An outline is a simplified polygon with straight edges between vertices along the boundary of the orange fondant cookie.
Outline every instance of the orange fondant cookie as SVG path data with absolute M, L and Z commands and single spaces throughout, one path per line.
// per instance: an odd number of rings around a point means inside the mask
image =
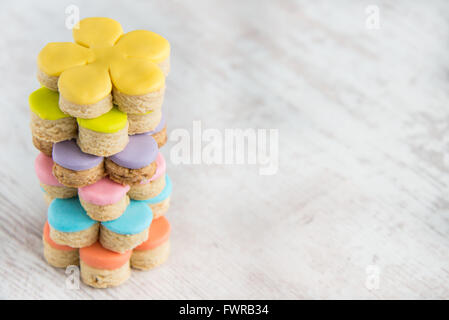
M 169 240 L 170 232 L 170 225 L 168 221 L 165 217 L 160 217 L 160 218 L 153 220 L 150 226 L 149 231 L 148 239 L 143 243 L 134 249 L 131 258 L 131 267 L 143 270 L 148 270 L 157 266 L 165 262 L 169 255 L 170 249 L 170 244 Z
M 98 288 L 103 288 L 116 286 L 126 281 L 130 275 L 130 261 L 131 251 L 129 251 L 122 253 L 113 252 L 104 248 L 98 241 L 90 246 L 86 247 L 80 249 L 80 255 L 81 277 L 82 281 L 88 285 Z
M 61 268 L 65 268 L 70 265 L 79 265 L 79 256 L 78 249 L 74 248 L 64 245 L 60 245 L 54 242 L 50 237 L 50 227 L 47 221 L 44 226 L 43 234 L 44 254 L 45 258 L 49 264 L 55 267 Z

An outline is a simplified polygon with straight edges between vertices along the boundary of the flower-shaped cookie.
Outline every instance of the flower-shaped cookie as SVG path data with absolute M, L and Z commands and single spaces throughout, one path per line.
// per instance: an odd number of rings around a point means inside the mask
M 76 43 L 66 42 L 49 43 L 40 52 L 38 58 L 38 78 L 42 85 L 60 92 L 60 109 L 74 117 L 85 118 L 95 118 L 109 111 L 115 102 L 121 111 L 136 114 L 140 114 L 159 109 L 162 105 L 165 86 L 165 76 L 169 70 L 169 60 L 170 46 L 167 40 L 155 33 L 144 30 L 137 30 L 124 34 L 121 25 L 114 20 L 107 18 L 87 18 L 80 21 L 78 26 L 73 29 L 73 36 Z

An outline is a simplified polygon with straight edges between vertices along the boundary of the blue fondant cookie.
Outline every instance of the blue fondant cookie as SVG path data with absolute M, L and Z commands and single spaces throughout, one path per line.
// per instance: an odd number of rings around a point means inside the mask
M 48 220 L 50 227 L 50 236 L 55 243 L 63 245 L 66 245 L 77 248 L 88 246 L 97 241 L 98 237 L 99 223 L 91 219 L 81 205 L 77 196 L 73 198 L 65 199 L 59 199 L 57 198 L 52 201 L 48 209 Z
M 117 219 L 111 221 L 101 222 L 100 242 L 104 247 L 112 251 L 123 253 L 139 245 L 148 238 L 148 230 L 153 218 L 152 210 L 143 202 L 131 200 L 130 204 L 122 215 Z

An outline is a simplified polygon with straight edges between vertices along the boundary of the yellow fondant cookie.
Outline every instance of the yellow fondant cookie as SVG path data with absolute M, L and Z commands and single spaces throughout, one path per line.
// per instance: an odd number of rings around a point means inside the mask
M 92 119 L 84 119 L 78 118 L 77 121 L 80 126 L 87 129 L 98 132 L 103 133 L 112 133 L 117 132 L 122 129 L 126 127 L 127 119 L 127 115 L 119 110 L 115 107 L 108 112 L 99 117 Z
M 30 110 L 40 117 L 41 119 L 50 120 L 56 120 L 68 117 L 71 115 L 66 114 L 60 110 L 58 103 L 59 99 L 59 95 L 58 92 L 52 91 L 47 88 L 43 87 L 30 94 L 29 98 L 29 102 Z
M 61 111 L 58 105 L 59 96 L 58 92 L 53 91 L 47 88 L 43 87 L 30 94 L 29 99 L 29 104 L 31 112 L 31 124 L 30 124 L 33 137 L 33 143 L 37 149 L 47 154 L 51 153 L 52 144 L 57 142 L 74 138 L 77 134 L 77 128 L 76 119 L 71 117 Z
M 100 156 L 110 156 L 123 150 L 126 146 L 129 140 L 128 137 L 128 127 L 127 114 L 114 107 L 108 112 L 99 117 L 92 119 L 84 119 L 78 118 L 77 120 L 79 127 L 79 134 L 77 142 L 83 152 Z
M 51 89 L 60 89 L 60 106 L 63 111 L 73 116 L 81 118 L 95 118 L 109 111 L 112 107 L 112 99 L 117 104 L 120 110 L 131 113 L 143 113 L 153 110 L 159 110 L 162 104 L 165 86 L 165 77 L 169 69 L 169 62 L 170 46 L 167 40 L 153 32 L 142 30 L 133 31 L 123 35 L 123 30 L 119 23 L 109 18 L 87 18 L 80 21 L 78 28 L 73 29 L 73 36 L 76 43 L 51 43 L 44 47 L 38 56 L 39 82 Z M 110 92 L 113 88 L 113 99 Z

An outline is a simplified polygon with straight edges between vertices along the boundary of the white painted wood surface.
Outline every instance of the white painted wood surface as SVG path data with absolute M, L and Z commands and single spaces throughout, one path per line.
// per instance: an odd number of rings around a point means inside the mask
M 447 157 L 449 128 L 449 3 L 445 1 L 248 1 L 118 1 L 41 1 L 10 1 L 0 12 L 0 71 L 2 75 L 1 95 L 0 140 L 3 153 L 0 159 L 0 298 L 50 299 L 267 298 L 281 299 L 314 298 L 449 298 L 449 162 Z M 127 283 L 117 288 L 97 291 L 81 284 L 80 290 L 67 290 L 65 271 L 49 268 L 42 256 L 41 232 L 47 211 L 32 166 L 37 151 L 32 146 L 28 123 L 27 95 L 38 86 L 35 76 L 35 61 L 40 48 L 50 41 L 71 41 L 70 32 L 64 27 L 65 9 L 68 4 L 78 4 L 81 16 L 108 16 L 119 20 L 126 31 L 141 28 L 150 29 L 167 37 L 172 45 L 172 67 L 164 106 L 170 130 L 177 128 L 191 129 L 193 120 L 201 120 L 204 128 L 279 128 L 280 167 L 277 175 L 259 176 L 257 166 L 217 165 L 167 165 L 174 184 L 172 207 L 168 215 L 173 227 L 171 257 L 165 265 L 149 273 L 135 272 Z M 377 4 L 380 11 L 380 30 L 370 30 L 365 27 L 366 6 Z M 174 142 L 170 142 L 163 151 L 167 157 Z M 371 281 L 379 271 L 378 287 Z

